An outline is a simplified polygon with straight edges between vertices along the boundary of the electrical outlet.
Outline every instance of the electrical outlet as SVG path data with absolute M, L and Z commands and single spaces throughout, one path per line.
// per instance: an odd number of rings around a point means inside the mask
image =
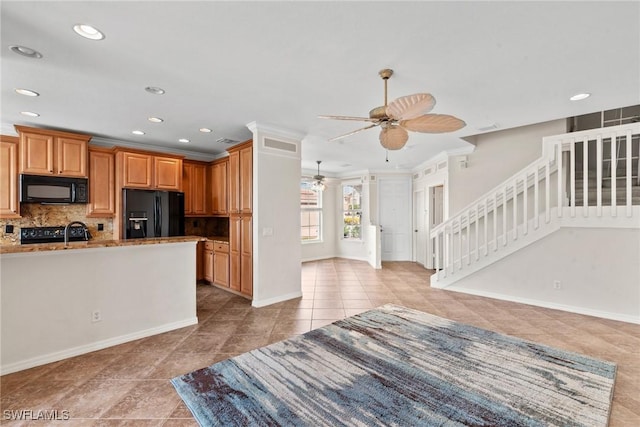
M 553 283 L 553 285 L 554 289 L 559 290 L 561 289 L 561 281 L 559 280 L 555 280 Z
M 10 224 L 6 224 L 5 227 L 5 233 L 10 234 L 14 232 L 14 226 Z
M 102 313 L 98 310 L 92 312 L 92 322 L 98 322 L 102 320 L 101 314 Z
M 102 223 L 98 223 L 97 226 L 97 230 L 99 231 L 103 231 L 104 229 L 104 224 Z

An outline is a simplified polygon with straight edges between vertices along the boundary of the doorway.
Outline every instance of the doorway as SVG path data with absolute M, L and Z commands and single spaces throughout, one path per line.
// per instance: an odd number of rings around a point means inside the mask
M 444 219 L 444 185 L 438 185 L 436 186 L 429 187 L 429 207 L 430 213 L 428 217 L 429 219 L 429 235 L 433 228 L 442 223 Z M 436 251 L 435 245 L 435 241 L 429 237 L 429 242 L 427 245 L 428 251 L 427 258 L 428 262 L 426 267 L 430 269 L 435 269 L 436 264 L 442 266 L 443 242 L 439 241 L 439 250 Z M 440 254 L 440 262 L 437 264 L 435 259 L 436 254 Z
M 412 247 L 411 228 L 412 224 L 411 193 L 411 176 L 406 177 L 379 178 L 378 184 L 379 202 L 379 222 L 381 229 L 381 243 L 382 249 L 381 257 L 382 261 L 412 261 Z
M 426 268 L 427 265 L 427 260 L 428 252 L 427 248 L 429 243 L 429 228 L 427 202 L 425 195 L 425 189 L 421 189 L 413 192 L 414 220 L 414 230 L 413 237 L 414 247 L 413 253 L 416 255 L 414 261 Z

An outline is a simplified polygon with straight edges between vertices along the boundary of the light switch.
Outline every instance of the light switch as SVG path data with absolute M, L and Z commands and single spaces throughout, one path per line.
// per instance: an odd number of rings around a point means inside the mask
M 265 236 L 272 236 L 273 234 L 273 228 L 269 227 L 265 227 L 264 229 L 263 227 L 263 231 L 262 235 Z

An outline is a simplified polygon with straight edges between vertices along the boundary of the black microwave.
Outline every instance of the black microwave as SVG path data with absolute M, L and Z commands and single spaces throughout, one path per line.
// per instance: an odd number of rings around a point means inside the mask
M 28 175 L 24 174 L 20 176 L 20 202 L 25 203 L 46 203 L 57 204 L 88 203 L 88 180 L 85 178 L 78 178 L 51 176 Z

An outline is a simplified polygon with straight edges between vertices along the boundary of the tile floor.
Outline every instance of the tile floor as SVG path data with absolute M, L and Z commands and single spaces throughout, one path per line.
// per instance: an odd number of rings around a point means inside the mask
M 252 308 L 247 300 L 207 285 L 199 285 L 197 289 L 199 324 L 189 327 L 1 377 L 0 417 L 3 425 L 48 425 L 52 423 L 39 421 L 29 423 L 4 420 L 5 410 L 34 409 L 69 411 L 71 419 L 52 424 L 64 426 L 193 426 L 197 425 L 167 379 L 268 344 L 320 327 L 331 322 L 389 302 L 400 304 L 466 323 L 615 362 L 618 368 L 610 426 L 640 426 L 640 326 L 430 288 L 428 282 L 431 271 L 409 262 L 385 263 L 382 270 L 374 270 L 364 262 L 336 259 L 303 263 L 302 270 L 303 298 L 258 309 Z

